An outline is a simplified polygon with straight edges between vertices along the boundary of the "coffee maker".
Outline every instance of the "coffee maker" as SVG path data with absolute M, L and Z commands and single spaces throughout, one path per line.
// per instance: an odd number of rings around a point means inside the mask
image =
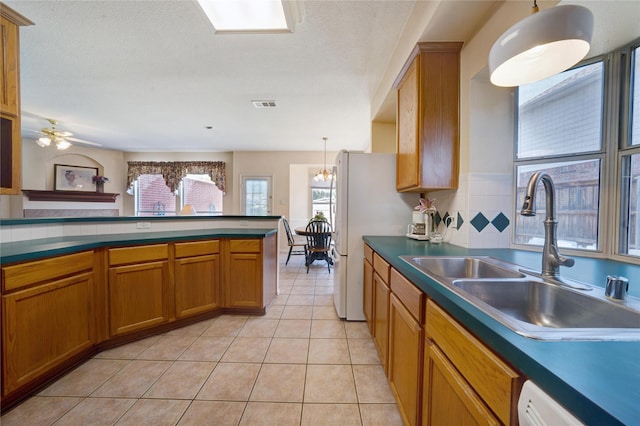
M 412 223 L 408 225 L 407 230 L 407 236 L 416 237 L 425 237 L 427 234 L 427 229 L 425 221 L 425 217 L 424 213 L 418 212 L 412 212 Z

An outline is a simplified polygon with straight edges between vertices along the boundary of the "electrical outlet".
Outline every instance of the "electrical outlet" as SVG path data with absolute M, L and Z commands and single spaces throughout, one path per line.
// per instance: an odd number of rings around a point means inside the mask
M 248 220 L 241 220 L 239 226 L 248 226 Z
M 136 224 L 136 228 L 139 229 L 151 229 L 152 225 L 151 222 L 137 222 Z

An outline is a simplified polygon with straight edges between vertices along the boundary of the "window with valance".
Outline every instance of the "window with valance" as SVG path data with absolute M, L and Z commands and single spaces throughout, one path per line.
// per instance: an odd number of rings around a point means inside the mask
M 207 174 L 218 188 L 224 193 L 226 180 L 225 169 L 225 162 L 199 161 L 150 162 L 133 161 L 128 163 L 127 182 L 127 192 L 133 194 L 133 185 L 140 175 L 149 174 L 161 174 L 167 186 L 171 192 L 176 193 L 183 178 L 188 174 Z

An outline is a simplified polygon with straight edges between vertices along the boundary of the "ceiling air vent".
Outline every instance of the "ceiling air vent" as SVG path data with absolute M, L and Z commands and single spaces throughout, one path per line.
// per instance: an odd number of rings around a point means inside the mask
M 253 100 L 252 103 L 253 104 L 255 108 L 275 108 L 276 106 L 276 101 L 274 100 Z

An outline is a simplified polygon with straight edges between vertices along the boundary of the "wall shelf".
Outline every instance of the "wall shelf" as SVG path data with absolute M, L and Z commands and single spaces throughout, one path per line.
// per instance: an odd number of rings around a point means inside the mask
M 109 202 L 113 203 L 120 194 L 116 193 L 103 193 L 83 191 L 54 191 L 32 190 L 23 190 L 21 191 L 28 197 L 30 201 L 57 201 L 80 202 Z

